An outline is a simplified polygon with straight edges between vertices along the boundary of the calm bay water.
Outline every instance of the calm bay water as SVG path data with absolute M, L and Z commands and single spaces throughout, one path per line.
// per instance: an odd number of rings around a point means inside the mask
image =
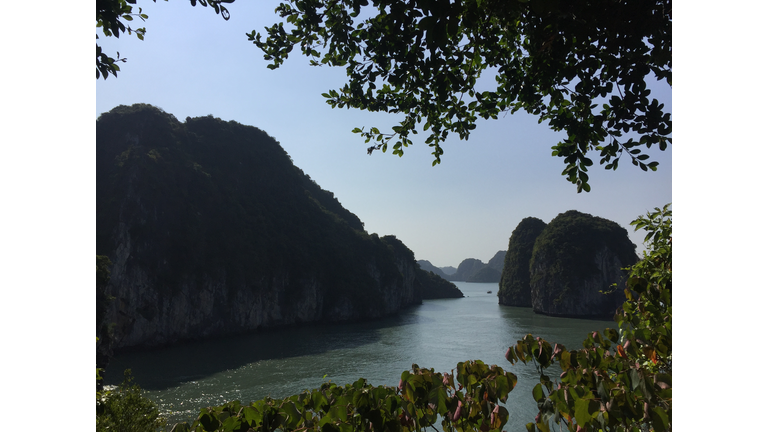
M 488 364 L 497 364 L 518 376 L 519 382 L 507 403 L 511 418 L 505 429 L 509 431 L 525 430 L 524 425 L 532 421 L 537 411 L 530 392 L 539 379 L 534 366 L 520 364 L 513 366 L 504 359 L 506 349 L 528 333 L 563 344 L 569 349 L 578 349 L 589 332 L 616 326 L 613 322 L 548 317 L 534 314 L 529 308 L 500 306 L 496 295 L 498 284 L 468 283 L 456 282 L 466 297 L 461 299 L 425 300 L 423 305 L 412 307 L 395 316 L 373 322 L 348 324 L 303 326 L 182 344 L 157 350 L 122 354 L 112 360 L 105 376 L 106 384 L 120 384 L 123 369 L 130 368 L 135 379 L 169 420 L 169 424 L 195 418 L 202 407 L 217 405 L 233 400 L 247 403 L 266 397 L 284 397 L 318 386 L 326 379 L 339 384 L 350 383 L 364 376 L 373 385 L 397 385 L 401 373 L 414 363 L 447 373 L 461 361 L 480 359 Z M 551 375 L 557 375 L 559 371 L 555 365 Z

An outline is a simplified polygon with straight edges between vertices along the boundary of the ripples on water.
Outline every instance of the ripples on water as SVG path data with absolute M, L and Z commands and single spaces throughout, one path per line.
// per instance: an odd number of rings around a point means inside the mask
M 530 392 L 539 379 L 533 365 L 511 365 L 503 358 L 506 349 L 528 333 L 576 350 L 589 332 L 615 326 L 613 322 L 548 317 L 534 314 L 530 309 L 497 305 L 497 284 L 457 283 L 466 297 L 461 299 L 426 300 L 423 305 L 411 307 L 399 315 L 367 323 L 304 326 L 183 344 L 158 350 L 123 354 L 112 360 L 105 375 L 105 384 L 119 384 L 124 369 L 130 368 L 135 379 L 171 423 L 194 420 L 202 407 L 221 405 L 234 399 L 247 403 L 266 397 L 281 398 L 316 387 L 327 380 L 340 384 L 350 383 L 364 376 L 373 385 L 397 385 L 401 373 L 414 363 L 447 373 L 461 361 L 480 359 L 488 364 L 497 364 L 517 375 L 519 382 L 506 405 L 511 414 L 506 430 L 523 430 L 526 423 L 531 422 L 537 411 Z

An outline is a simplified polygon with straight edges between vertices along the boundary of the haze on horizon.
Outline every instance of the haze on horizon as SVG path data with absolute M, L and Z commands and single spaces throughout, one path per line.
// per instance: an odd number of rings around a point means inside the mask
M 437 267 L 456 266 L 465 258 L 475 258 L 487 262 L 498 250 L 506 250 L 511 232 L 524 217 L 533 216 L 548 222 L 560 213 L 573 209 L 610 219 L 625 227 L 641 253 L 643 234 L 634 232 L 629 223 L 641 214 L 672 201 L 672 150 L 649 153 L 660 164 L 657 172 L 643 172 L 624 157 L 617 171 L 606 171 L 596 163 L 589 172 L 592 192 L 576 194 L 576 187 L 560 175 L 565 166 L 560 158 L 552 157 L 550 147 L 556 144 L 559 136 L 532 116 L 521 113 L 479 123 L 466 142 L 453 136 L 445 143 L 442 163 L 432 168 L 433 157 L 421 134 L 413 137 L 414 146 L 406 148 L 403 158 L 377 152 L 369 156 L 363 139 L 350 131 L 354 128 L 375 126 L 386 131 L 399 120 L 400 116 L 330 108 L 320 94 L 344 85 L 346 78 L 343 68 L 313 67 L 297 52 L 277 70 L 269 70 L 260 50 L 249 42 L 244 33 L 265 28 L 280 19 L 273 11 L 278 1 L 264 2 L 236 2 L 227 6 L 232 18 L 226 22 L 209 7 L 191 7 L 187 2 L 147 2 L 139 5 L 150 18 L 144 23 L 134 21 L 135 27 L 146 26 L 147 32 L 144 42 L 125 34 L 120 39 L 100 37 L 99 41 L 106 52 L 128 58 L 117 76 L 96 82 L 96 116 L 117 106 L 146 102 L 174 115 L 179 119 L 209 115 L 257 127 L 277 139 L 298 166 L 323 188 L 334 193 L 344 207 L 359 216 L 369 233 L 394 234 L 415 252 L 416 259 L 428 260 Z M 654 86 L 654 96 L 670 108 L 672 91 L 665 85 Z

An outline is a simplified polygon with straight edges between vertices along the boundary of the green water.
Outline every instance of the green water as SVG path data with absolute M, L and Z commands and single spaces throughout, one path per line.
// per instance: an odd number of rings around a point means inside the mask
M 548 317 L 534 314 L 530 309 L 497 305 L 497 284 L 467 283 L 457 283 L 466 297 L 461 299 L 427 300 L 422 305 L 409 308 L 399 315 L 373 322 L 337 325 L 305 326 L 184 344 L 154 351 L 127 353 L 114 358 L 108 368 L 105 379 L 108 384 L 119 384 L 124 369 L 131 368 L 134 377 L 171 423 L 195 418 L 201 407 L 219 405 L 232 400 L 250 402 L 267 396 L 285 397 L 320 385 L 325 379 L 338 383 L 350 383 L 363 376 L 374 385 L 397 385 L 401 373 L 413 364 L 448 372 L 460 361 L 479 359 L 489 364 L 497 364 L 517 375 L 519 382 L 506 404 L 511 416 L 506 431 L 525 430 L 523 425 L 532 421 L 537 411 L 530 392 L 539 379 L 533 365 L 511 365 L 503 358 L 506 349 L 528 333 L 563 344 L 569 349 L 578 349 L 589 332 L 615 326 L 613 322 Z

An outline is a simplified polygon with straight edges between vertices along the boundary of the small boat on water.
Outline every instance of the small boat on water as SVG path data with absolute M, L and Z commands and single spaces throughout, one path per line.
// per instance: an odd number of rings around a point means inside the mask
M 491 294 L 493 292 L 489 290 L 489 291 L 486 292 L 489 294 Z

